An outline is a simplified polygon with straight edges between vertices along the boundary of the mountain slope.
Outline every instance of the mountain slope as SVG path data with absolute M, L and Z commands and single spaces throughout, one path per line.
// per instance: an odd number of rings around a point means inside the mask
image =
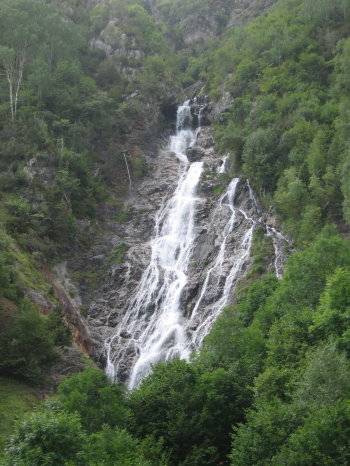
M 211 110 L 204 116 L 212 119 L 215 144 L 210 135 L 186 153 L 207 163 L 200 181 L 201 196 L 210 200 L 198 210 L 196 255 L 202 260 L 189 264 L 193 277 L 181 298 L 184 306 L 193 303 L 215 261 L 214 252 L 220 248 L 217 238 L 208 234 L 207 218 L 213 219 L 214 227 L 222 231 L 227 218 L 217 216 L 212 206 L 219 205 L 229 213 L 229 205 L 221 196 L 235 177 L 242 177 L 242 185 L 251 198 L 237 210 L 236 224 L 242 227 L 254 202 L 261 203 L 264 214 L 254 222 L 280 223 L 296 246 L 280 281 L 273 274 L 273 242 L 257 227 L 251 251 L 249 271 L 191 362 L 176 360 L 158 365 L 131 394 L 110 383 L 99 370 L 87 370 L 62 383 L 57 401 L 46 405 L 18 425 L 3 460 L 4 464 L 41 464 L 43 457 L 48 464 L 92 464 L 193 465 L 238 464 L 348 464 L 350 371 L 348 315 L 350 307 L 349 184 L 349 1 L 278 0 L 268 11 L 269 2 L 216 2 L 179 0 L 152 2 L 47 2 L 1 1 L 1 107 L 0 149 L 1 189 L 0 200 L 1 248 L 0 257 L 1 371 L 34 381 L 56 359 L 57 347 L 67 344 L 67 333 L 56 305 L 62 300 L 47 271 L 53 264 L 68 260 L 68 270 L 62 263 L 59 288 L 81 322 L 91 301 L 90 325 L 98 341 L 97 326 L 114 328 L 131 289 L 123 288 L 125 281 L 136 284 L 147 266 L 155 213 L 165 199 L 172 198 L 179 163 L 157 152 L 175 126 L 176 103 L 198 91 Z M 127 251 L 140 266 L 130 272 Z M 262 15 L 240 27 L 235 27 L 261 11 Z M 228 174 L 217 173 L 224 158 Z M 112 320 L 103 314 L 106 308 L 115 310 Z M 208 303 L 216 296 L 211 288 L 206 297 Z M 131 338 L 122 328 L 120 342 Z M 231 252 L 238 243 L 237 238 L 228 245 Z

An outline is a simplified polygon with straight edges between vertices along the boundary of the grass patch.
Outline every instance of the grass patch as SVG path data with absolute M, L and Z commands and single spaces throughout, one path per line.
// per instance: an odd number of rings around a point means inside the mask
M 130 208 L 126 210 L 120 210 L 115 214 L 113 218 L 116 222 L 121 223 L 126 223 L 130 221 L 132 217 L 133 211 L 133 210 L 134 209 Z
M 21 381 L 8 377 L 0 376 L 0 416 L 1 420 L 0 425 L 0 454 L 1 456 L 7 440 L 12 433 L 15 422 L 25 413 L 34 410 L 39 405 L 40 401 L 36 395 L 33 387 Z
M 217 187 L 213 189 L 213 193 L 217 195 L 221 195 L 224 191 L 226 186 L 222 185 L 221 185 L 217 186 Z
M 22 251 L 15 247 L 12 247 L 12 254 L 16 261 L 16 269 L 18 274 L 19 284 L 23 285 L 29 288 L 38 289 L 45 293 L 46 296 L 50 296 L 51 289 L 51 285 L 47 282 L 43 276 L 37 269 L 35 264 L 32 259 L 30 255 Z
M 105 268 L 108 268 L 115 264 L 120 264 L 124 262 L 126 251 L 127 253 L 128 247 L 125 243 L 118 243 L 112 250 L 107 257 L 104 263 Z
M 269 264 L 270 264 L 274 254 L 272 239 L 266 236 L 263 228 L 259 227 L 254 234 L 252 250 L 251 251 L 252 265 L 251 269 L 247 275 L 247 280 L 255 280 L 264 274 L 268 272 Z
M 231 178 L 228 174 L 224 173 L 223 174 L 219 174 L 217 177 L 217 180 L 219 184 L 214 188 L 213 192 L 217 195 L 221 195 L 224 191 L 231 180 Z

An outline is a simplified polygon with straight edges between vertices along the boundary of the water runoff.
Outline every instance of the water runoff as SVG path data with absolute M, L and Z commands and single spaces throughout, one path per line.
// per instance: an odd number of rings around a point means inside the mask
M 137 387 L 142 379 L 151 371 L 153 364 L 178 357 L 187 360 L 193 350 L 198 348 L 224 306 L 229 302 L 234 286 L 249 263 L 253 234 L 257 220 L 249 216 L 247 212 L 235 206 L 235 197 L 239 179 L 235 177 L 220 198 L 217 212 L 226 211 L 227 222 L 222 231 L 221 244 L 207 273 L 197 300 L 190 316 L 184 316 L 181 307 L 181 295 L 188 281 L 188 270 L 195 243 L 195 216 L 197 204 L 200 200 L 197 194 L 197 189 L 203 169 L 203 162 L 189 163 L 186 153 L 186 148 L 194 146 L 199 128 L 193 129 L 190 102 L 186 101 L 177 111 L 177 133 L 170 138 L 170 149 L 180 161 L 181 170 L 178 183 L 173 195 L 157 213 L 153 238 L 151 242 L 151 256 L 149 264 L 144 271 L 138 287 L 121 321 L 106 343 L 107 364 L 106 373 L 114 381 L 118 374 L 118 361 L 122 361 L 131 351 L 137 355 L 130 373 L 128 385 L 130 390 Z M 233 253 L 228 251 L 228 243 L 239 220 L 246 222 L 246 230 L 240 237 Z M 118 346 L 118 352 L 112 351 L 112 345 L 124 328 L 131 336 L 127 344 Z M 272 237 L 275 249 L 278 250 L 278 233 L 270 226 L 267 234 Z M 217 297 L 208 307 L 204 305 L 206 294 L 211 287 L 211 294 Z M 275 262 L 276 275 L 281 276 L 282 260 L 279 255 Z M 252 205 L 257 202 L 248 183 L 248 191 Z M 221 170 L 225 170 L 226 159 L 224 159 Z M 226 273 L 222 272 L 225 267 Z

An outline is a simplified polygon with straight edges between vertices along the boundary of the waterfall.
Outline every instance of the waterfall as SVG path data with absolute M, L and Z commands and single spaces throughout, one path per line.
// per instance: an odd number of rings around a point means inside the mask
M 178 108 L 177 119 L 177 132 L 170 140 L 170 149 L 181 162 L 181 172 L 177 187 L 173 195 L 158 213 L 156 217 L 155 233 L 151 243 L 151 258 L 148 266 L 145 270 L 135 294 L 117 330 L 125 329 L 133 336 L 128 345 L 122 347 L 114 359 L 118 361 L 130 350 L 137 354 L 137 359 L 132 369 L 129 382 L 130 389 L 137 386 L 142 378 L 150 372 L 152 364 L 177 357 L 185 358 L 189 356 L 183 316 L 180 307 L 180 296 L 187 282 L 187 270 L 195 238 L 194 225 L 194 218 L 197 201 L 196 190 L 202 172 L 203 162 L 189 164 L 186 154 L 186 149 L 195 143 L 196 133 L 192 128 L 191 110 L 188 102 Z M 107 357 L 107 374 L 114 379 L 118 369 L 111 361 L 111 344 L 118 338 L 119 332 L 106 343 Z
M 229 233 L 231 235 L 234 224 L 236 213 L 235 209 L 233 207 L 234 202 L 234 198 L 239 179 L 235 177 L 231 182 L 224 194 L 219 201 L 221 211 L 223 206 L 228 206 L 232 213 L 228 221 L 223 230 L 223 239 L 218 253 L 214 263 L 212 267 L 208 270 L 199 298 L 194 307 L 191 315 L 191 319 L 193 320 L 204 297 L 207 291 L 210 279 L 212 275 L 216 271 L 221 269 L 225 255 L 226 248 L 226 244 Z
M 140 279 L 133 289 L 130 301 L 125 303 L 125 309 L 112 332 L 105 341 L 106 373 L 113 380 L 127 377 L 130 390 L 138 386 L 143 377 L 150 373 L 153 364 L 177 357 L 188 360 L 191 353 L 199 348 L 223 308 L 232 301 L 235 287 L 250 265 L 250 255 L 255 228 L 259 225 L 265 226 L 266 235 L 271 237 L 275 252 L 274 266 L 277 277 L 281 278 L 285 256 L 283 252 L 286 238 L 274 228 L 263 223 L 258 201 L 248 181 L 242 181 L 238 178 L 233 178 L 217 202 L 210 194 L 207 200 L 198 197 L 197 190 L 205 162 L 189 162 L 185 151 L 200 141 L 199 130 L 203 139 L 203 128 L 194 128 L 189 100 L 178 108 L 176 134 L 169 138 L 169 151 L 178 160 L 179 176 L 174 192 L 156 213 L 153 237 L 149 243 L 150 257 Z M 204 244 L 204 262 L 197 262 L 201 241 L 197 240 L 201 231 Z M 225 156 L 217 173 L 225 173 L 227 157 Z M 211 208 L 202 217 L 199 205 L 206 209 L 206 201 Z M 130 275 L 130 268 L 125 267 L 125 274 Z
M 227 155 L 223 157 L 221 165 L 218 167 L 217 172 L 218 174 L 222 174 L 226 172 L 226 163 L 229 157 L 228 155 Z
M 286 244 L 290 245 L 290 241 L 280 232 L 273 227 L 269 226 L 270 225 L 265 225 L 266 229 L 266 236 L 271 237 L 274 249 L 274 267 L 276 276 L 280 281 L 283 272 L 286 258 L 286 254 L 284 252 L 284 247 Z
M 218 292 L 211 293 L 219 298 L 209 306 L 206 313 L 202 311 L 202 316 L 201 321 L 198 326 L 193 332 L 190 345 L 192 349 L 199 347 L 210 330 L 214 322 L 222 310 L 229 302 L 235 285 L 241 277 L 244 270 L 249 264 L 254 229 L 257 223 L 257 221 L 249 216 L 243 209 L 237 207 L 235 203 L 236 190 L 240 180 L 235 177 L 231 182 L 219 201 L 219 216 L 224 207 L 230 208 L 231 214 L 223 230 L 222 242 L 213 265 L 208 271 L 198 300 L 192 312 L 190 326 L 192 325 L 199 307 L 208 290 L 209 286 Z M 246 230 L 239 240 L 233 253 L 227 254 L 227 244 L 235 233 L 236 218 L 240 215 L 247 224 Z M 224 280 L 224 284 L 221 290 L 219 289 L 224 262 L 229 262 L 229 268 Z M 249 199 L 254 204 L 255 216 L 258 212 L 254 196 L 247 181 L 249 195 Z

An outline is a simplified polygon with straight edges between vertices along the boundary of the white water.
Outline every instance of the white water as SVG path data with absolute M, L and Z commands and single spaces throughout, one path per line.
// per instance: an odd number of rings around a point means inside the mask
M 137 352 L 138 358 L 132 369 L 129 381 L 129 389 L 137 386 L 142 378 L 150 372 L 152 364 L 177 357 L 185 358 L 189 356 L 183 319 L 180 307 L 180 296 L 187 282 L 187 270 L 195 238 L 194 227 L 194 218 L 197 201 L 196 190 L 202 172 L 203 162 L 189 164 L 185 152 L 187 148 L 195 143 L 196 134 L 191 127 L 192 120 L 189 106 L 187 102 L 179 108 L 177 120 L 177 134 L 170 139 L 170 149 L 182 163 L 180 177 L 176 191 L 171 198 L 157 214 L 154 238 L 151 242 L 151 260 L 143 274 L 135 295 L 118 329 L 126 329 L 133 337 L 128 345 L 123 347 L 113 359 L 119 361 L 130 348 Z M 107 374 L 114 379 L 118 370 L 111 360 L 111 346 L 116 336 L 106 343 L 107 355 Z
M 266 224 L 265 225 L 266 236 L 271 238 L 273 243 L 274 251 L 274 265 L 275 273 L 278 279 L 281 280 L 285 264 L 286 256 L 285 249 L 285 245 L 290 243 L 288 239 L 281 233 L 273 227 Z M 247 180 L 247 184 L 249 189 L 250 198 L 252 199 L 254 205 L 258 210 L 258 202 L 256 197 L 250 185 L 249 180 Z M 260 217 L 259 222 L 263 221 Z
M 235 220 L 236 212 L 233 206 L 234 198 L 239 179 L 235 177 L 231 182 L 224 194 L 221 197 L 219 201 L 220 205 L 220 210 L 222 210 L 223 206 L 228 206 L 232 213 L 228 221 L 223 230 L 223 239 L 218 253 L 215 261 L 212 267 L 208 271 L 201 292 L 200 296 L 194 307 L 191 316 L 191 320 L 195 317 L 199 307 L 208 289 L 209 282 L 212 275 L 216 271 L 220 271 L 225 257 L 227 239 L 229 234 L 231 234 Z
M 183 105 L 178 108 L 177 112 L 176 135 L 170 137 L 170 150 L 175 154 L 178 159 L 186 165 L 188 164 L 188 160 L 185 152 L 188 147 L 192 147 L 196 140 L 196 133 L 192 129 L 192 121 L 191 108 L 187 100 Z
M 271 237 L 274 249 L 274 265 L 275 273 L 278 279 L 281 281 L 285 263 L 286 255 L 284 251 L 284 247 L 286 244 L 290 244 L 289 240 L 281 233 L 273 227 L 266 225 L 266 236 Z
M 188 101 L 177 110 L 177 133 L 170 138 L 169 148 L 180 162 L 180 174 L 177 188 L 172 196 L 157 213 L 153 238 L 150 243 L 151 255 L 149 264 L 143 273 L 140 282 L 122 319 L 105 345 L 107 360 L 106 373 L 114 381 L 118 375 L 121 363 L 134 360 L 129 379 L 129 389 L 137 387 L 142 379 L 149 373 L 156 362 L 169 360 L 175 357 L 188 359 L 192 351 L 198 349 L 221 311 L 232 299 L 233 290 L 249 265 L 253 234 L 256 224 L 260 223 L 258 202 L 248 182 L 245 189 L 248 195 L 249 214 L 238 206 L 235 199 L 239 182 L 239 178 L 234 178 L 220 198 L 212 223 L 227 217 L 226 222 L 219 231 L 219 246 L 207 272 L 196 302 L 189 318 L 184 315 L 180 301 L 182 293 L 188 282 L 188 269 L 195 243 L 195 214 L 198 201 L 196 191 L 203 169 L 202 161 L 189 164 L 185 150 L 195 144 L 197 131 L 192 130 L 192 118 Z M 277 277 L 281 277 L 283 266 L 282 240 L 286 238 L 273 228 L 266 225 L 267 236 L 271 236 L 275 250 L 275 268 Z M 226 156 L 218 172 L 225 173 Z M 126 332 L 128 337 L 122 340 L 120 335 Z
M 222 242 L 215 261 L 213 265 L 208 271 L 201 292 L 200 296 L 192 312 L 191 319 L 195 318 L 197 311 L 200 306 L 209 286 L 217 288 L 220 296 L 218 300 L 210 306 L 210 310 L 195 330 L 192 335 L 190 347 L 197 348 L 201 345 L 216 319 L 223 309 L 230 302 L 235 285 L 241 277 L 245 267 L 249 264 L 254 229 L 257 222 L 248 216 L 244 210 L 235 207 L 235 196 L 237 187 L 239 182 L 239 178 L 234 178 L 229 185 L 227 189 L 220 199 L 220 211 L 225 206 L 231 210 L 231 215 L 223 230 L 223 235 Z M 247 222 L 247 230 L 241 238 L 237 238 L 237 245 L 233 254 L 228 255 L 227 250 L 227 243 L 235 230 L 236 217 L 241 214 Z M 225 260 L 230 262 L 229 271 L 225 278 L 224 285 L 221 294 L 219 289 L 220 283 L 220 275 Z M 210 279 L 216 275 L 216 280 Z M 253 194 L 249 188 L 249 190 L 250 196 Z
M 226 172 L 226 163 L 229 157 L 228 155 L 227 155 L 223 157 L 221 165 L 218 167 L 217 172 L 219 174 L 227 173 Z

